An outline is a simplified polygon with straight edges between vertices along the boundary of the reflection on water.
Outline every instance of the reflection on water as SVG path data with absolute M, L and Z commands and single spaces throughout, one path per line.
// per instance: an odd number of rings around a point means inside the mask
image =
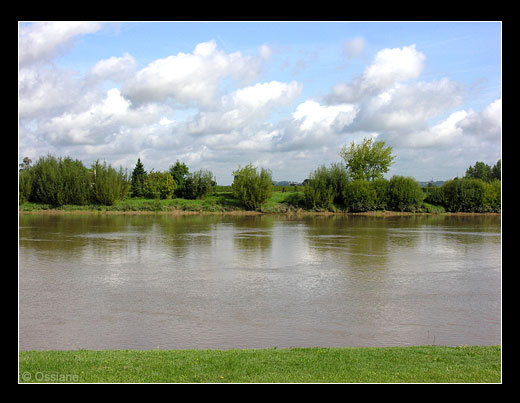
M 20 215 L 19 220 L 19 344 L 21 350 L 42 349 L 250 348 L 304 346 L 355 346 L 501 344 L 501 239 L 500 216 L 396 216 L 392 217 L 328 216 L 280 217 L 276 216 L 62 215 Z

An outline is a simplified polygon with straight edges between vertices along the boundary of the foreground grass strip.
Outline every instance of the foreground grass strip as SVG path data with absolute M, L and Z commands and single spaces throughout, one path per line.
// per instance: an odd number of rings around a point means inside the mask
M 246 383 L 316 383 L 320 382 L 337 383 L 383 383 L 387 382 L 400 383 L 412 382 L 419 383 L 467 383 L 499 383 L 501 379 L 501 346 L 466 346 L 454 347 L 432 346 L 412 347 L 362 348 L 310 348 L 227 350 L 150 350 L 146 351 L 126 350 L 28 351 L 19 353 L 19 382 L 102 382 L 111 383 L 122 382 L 219 383 L 223 382 Z

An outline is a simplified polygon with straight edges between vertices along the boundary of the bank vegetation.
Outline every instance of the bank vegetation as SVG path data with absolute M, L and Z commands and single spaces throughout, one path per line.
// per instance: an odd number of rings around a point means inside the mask
M 314 212 L 368 213 L 385 212 L 418 213 L 501 213 L 501 160 L 492 167 L 480 161 L 468 168 L 464 177 L 451 179 L 439 186 L 429 185 L 422 188 L 413 177 L 396 175 L 388 179 L 384 177 L 394 159 L 390 147 L 385 147 L 384 143 L 365 139 L 362 144 L 342 147 L 340 154 L 344 162 L 321 166 L 312 171 L 301 186 L 273 186 L 271 170 L 249 164 L 234 171 L 232 186 L 218 186 L 213 173 L 205 168 L 191 173 L 185 163 L 177 161 L 165 172 L 147 171 L 139 158 L 131 174 L 121 166 L 118 170 L 105 162 L 96 161 L 88 168 L 79 160 L 68 157 L 42 156 L 34 163 L 25 157 L 19 171 L 19 203 L 21 211 L 52 209 L 68 210 L 141 211 L 257 212 L 263 213 Z

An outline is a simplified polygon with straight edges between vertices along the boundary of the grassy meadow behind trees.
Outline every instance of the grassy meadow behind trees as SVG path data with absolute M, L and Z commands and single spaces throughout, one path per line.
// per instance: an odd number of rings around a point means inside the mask
M 271 171 L 265 168 L 258 169 L 251 164 L 233 171 L 234 180 L 232 186 L 218 186 L 212 172 L 203 168 L 192 173 L 184 163 L 177 161 L 165 172 L 147 171 L 139 158 L 131 174 L 124 168 L 115 169 L 106 163 L 97 161 L 88 169 L 81 161 L 68 157 L 43 156 L 32 166 L 32 161 L 26 157 L 20 166 L 19 175 L 19 196 L 20 210 L 36 210 L 44 208 L 55 208 L 76 210 L 157 211 L 185 210 L 218 212 L 244 210 L 266 212 L 312 211 L 357 213 L 383 211 L 439 213 L 448 212 L 501 213 L 501 160 L 492 167 L 480 161 L 467 170 L 464 178 L 455 178 L 438 187 L 432 186 L 421 187 L 413 177 L 393 175 L 389 180 L 383 177 L 395 159 L 391 153 L 392 149 L 381 142 L 365 139 L 362 144 L 342 147 L 340 154 L 345 163 L 333 163 L 327 168 L 324 164 L 312 171 L 301 186 L 273 186 Z

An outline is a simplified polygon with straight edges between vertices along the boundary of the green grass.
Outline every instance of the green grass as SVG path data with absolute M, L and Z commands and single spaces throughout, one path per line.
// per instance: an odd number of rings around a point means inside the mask
M 19 211 L 39 211 L 53 209 L 64 211 L 98 211 L 102 212 L 109 211 L 129 212 L 134 211 L 164 212 L 173 211 L 209 212 L 213 213 L 236 211 L 246 211 L 245 207 L 233 194 L 227 187 L 220 186 L 218 191 L 207 195 L 199 200 L 192 200 L 179 198 L 163 200 L 156 199 L 130 198 L 118 201 L 113 206 L 91 205 L 82 206 L 68 205 L 57 207 L 45 204 L 26 202 L 19 206 Z M 276 187 L 270 198 L 257 210 L 263 213 L 290 213 L 300 211 L 310 211 L 305 207 L 304 198 L 303 187 L 295 187 L 300 190 L 294 191 L 294 187 Z M 445 213 L 444 207 L 423 203 L 422 207 L 417 212 L 426 213 L 441 214 Z M 343 212 L 343 207 L 337 206 L 334 211 Z
M 122 382 L 219 383 L 223 382 L 248 383 L 411 383 L 501 383 L 501 346 L 464 346 L 454 347 L 432 346 L 411 347 L 357 348 L 310 348 L 227 350 L 152 350 L 144 351 L 128 350 L 28 351 L 19 353 L 19 382 L 100 382 L 111 383 Z

